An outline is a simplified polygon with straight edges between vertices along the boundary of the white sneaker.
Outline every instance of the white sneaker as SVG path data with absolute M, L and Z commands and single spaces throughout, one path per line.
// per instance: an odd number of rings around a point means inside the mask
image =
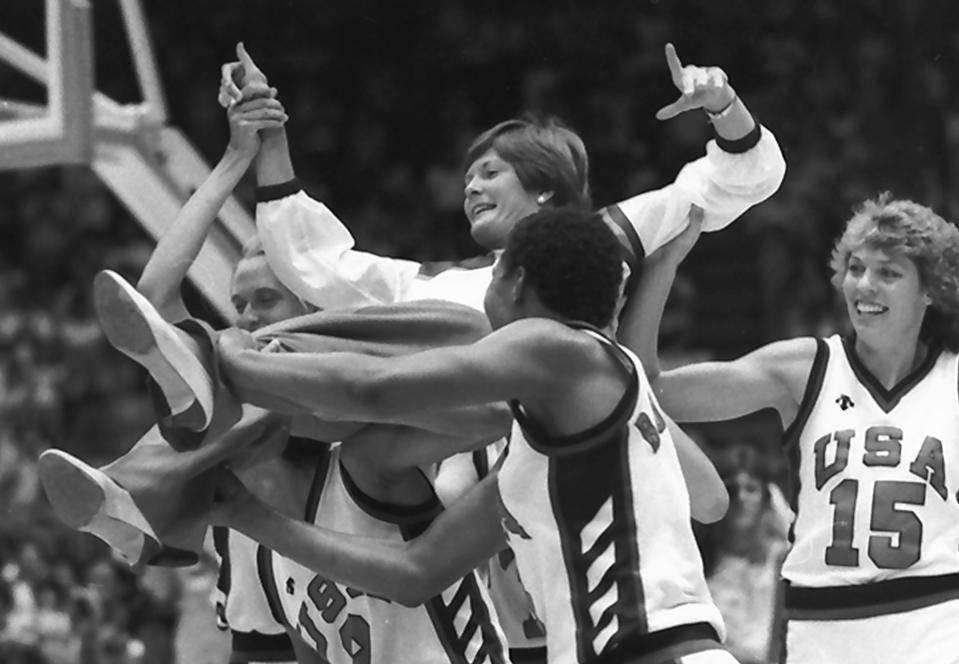
M 178 335 L 175 327 L 162 318 L 150 302 L 116 272 L 105 270 L 97 274 L 94 280 L 94 303 L 103 331 L 112 345 L 146 369 L 162 391 L 175 425 L 199 432 L 207 428 L 213 416 L 214 392 L 213 380 L 200 360 Z
M 59 518 L 67 525 L 77 530 L 93 534 L 108 544 L 130 565 L 140 563 L 146 549 L 154 551 L 159 547 L 157 536 L 129 493 L 103 472 L 90 466 L 79 459 L 61 450 L 50 449 L 42 453 L 38 460 L 38 474 L 51 505 Z

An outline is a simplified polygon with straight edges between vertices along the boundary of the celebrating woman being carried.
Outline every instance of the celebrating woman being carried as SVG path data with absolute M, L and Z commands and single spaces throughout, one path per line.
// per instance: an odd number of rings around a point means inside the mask
M 697 662 L 735 662 L 721 646 L 722 619 L 709 597 L 690 523 L 689 499 L 671 434 L 638 360 L 608 336 L 618 307 L 622 283 L 621 248 L 613 233 L 587 213 L 548 207 L 516 223 L 483 301 L 493 332 L 477 342 L 391 358 L 352 353 L 262 353 L 242 331 L 219 336 L 217 358 L 208 357 L 237 397 L 262 406 L 363 420 L 420 410 L 509 401 L 515 417 L 509 451 L 498 468 L 441 514 L 420 535 L 402 542 L 347 534 L 279 514 L 252 496 L 228 473 L 211 519 L 240 531 L 334 583 L 414 607 L 509 545 L 546 631 L 548 662 L 560 664 L 615 660 L 650 661 L 679 660 L 695 654 Z M 111 300 L 127 303 L 129 288 L 116 281 L 114 294 L 102 293 L 102 324 L 108 329 L 149 323 L 157 335 L 185 336 L 181 330 L 163 328 L 145 302 L 132 307 L 109 307 Z M 181 362 L 158 346 L 142 360 L 152 374 Z

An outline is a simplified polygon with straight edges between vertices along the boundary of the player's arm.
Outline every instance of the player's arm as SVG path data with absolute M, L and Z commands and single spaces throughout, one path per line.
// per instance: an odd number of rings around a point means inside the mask
M 344 454 L 359 460 L 355 466 L 363 472 L 374 473 L 378 476 L 391 477 L 415 467 L 426 468 L 458 453 L 482 448 L 503 437 L 508 430 L 500 430 L 498 435 L 480 438 L 438 433 L 408 426 L 374 424 L 367 427 L 343 442 Z M 357 472 L 350 470 L 356 476 Z
M 506 435 L 512 422 L 512 414 L 507 404 L 503 402 L 471 405 L 439 410 L 431 409 L 404 412 L 391 419 L 382 420 L 387 423 L 406 426 L 446 439 L 457 440 L 455 451 L 463 451 L 475 449 Z M 438 461 L 443 456 L 429 461 Z
M 491 474 L 440 514 L 423 534 L 408 542 L 394 542 L 336 532 L 284 516 L 250 494 L 233 475 L 223 473 L 217 489 L 226 500 L 213 509 L 212 522 L 236 529 L 278 553 L 334 581 L 414 607 L 437 594 L 503 549 L 506 544 L 499 517 L 496 473 Z
M 577 374 L 577 364 L 587 355 L 576 341 L 580 338 L 559 322 L 541 318 L 529 318 L 512 323 L 470 345 L 440 348 L 398 357 L 384 358 L 352 353 L 291 353 L 269 354 L 250 349 L 237 335 L 224 334 L 219 337 L 220 365 L 234 392 L 244 401 L 283 412 L 311 412 L 319 416 L 358 421 L 393 421 L 405 412 L 443 409 L 517 399 L 542 400 L 562 394 Z
M 779 188 L 785 173 L 785 161 L 774 136 L 766 127 L 758 125 L 743 101 L 729 83 L 724 72 L 716 67 L 683 66 L 672 45 L 666 45 L 666 57 L 672 79 L 681 95 L 678 100 L 660 109 L 656 118 L 664 120 L 691 109 L 722 112 L 709 118 L 717 137 L 708 143 L 706 156 L 687 164 L 673 183 L 661 189 L 643 193 L 603 209 L 601 215 L 634 257 L 639 258 L 652 253 L 684 228 L 690 205 L 696 204 L 705 211 L 705 227 L 710 230 L 722 229 L 753 206 L 766 199 Z
M 262 145 L 256 157 L 255 166 L 258 185 L 256 215 L 257 231 L 270 265 L 279 280 L 297 296 L 321 308 L 330 308 L 332 300 L 328 289 L 331 278 L 338 274 L 350 274 L 353 282 L 354 299 L 349 306 L 390 303 L 401 300 L 419 271 L 419 263 L 354 251 L 354 239 L 348 229 L 326 205 L 308 196 L 302 189 L 297 179 L 290 155 L 288 137 L 283 126 L 261 131 Z M 228 108 L 246 98 L 240 85 L 267 85 L 267 78 L 241 43 L 236 46 L 237 60 L 221 67 L 220 103 Z
M 791 419 L 800 400 L 816 348 L 813 339 L 798 339 L 770 344 L 733 361 L 696 363 L 668 371 L 661 370 L 658 349 L 659 327 L 668 296 L 679 266 L 698 238 L 702 219 L 695 208 L 687 228 L 644 262 L 644 272 L 624 310 L 621 324 L 617 333 L 622 342 L 637 353 L 664 409 L 677 421 L 716 421 L 734 418 L 769 407 L 776 408 L 785 421 Z
M 796 414 L 817 350 L 816 340 L 812 338 L 797 338 L 768 344 L 733 361 L 716 361 L 695 363 L 660 373 L 650 380 L 664 409 L 678 421 L 719 421 L 743 416 L 767 408 L 774 408 L 779 413 L 784 425 L 788 425 Z
M 179 321 L 189 316 L 181 297 L 181 287 L 188 270 L 195 260 L 223 204 L 248 169 L 259 146 L 258 129 L 282 126 L 287 117 L 281 104 L 273 98 L 268 88 L 251 86 L 247 91 L 249 101 L 233 106 L 228 112 L 230 128 L 230 141 L 223 155 L 210 174 L 190 197 L 158 242 L 137 284 L 137 289 L 146 296 L 166 320 Z
M 685 228 L 681 233 L 644 259 L 642 275 L 626 303 L 621 314 L 617 334 L 618 340 L 637 354 L 647 375 L 652 378 L 661 373 L 658 346 L 660 328 L 667 301 L 680 266 L 699 238 L 703 222 L 703 210 L 694 205 L 689 213 Z
M 681 469 L 690 498 L 691 517 L 695 520 L 704 524 L 717 522 L 725 516 L 729 506 L 729 494 L 721 477 L 713 464 L 695 441 L 678 426 L 670 417 L 666 416 L 667 426 L 675 445 Z

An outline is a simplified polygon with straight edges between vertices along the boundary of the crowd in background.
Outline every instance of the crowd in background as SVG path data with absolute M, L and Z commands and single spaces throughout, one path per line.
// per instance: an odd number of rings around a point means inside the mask
M 685 61 L 722 66 L 750 107 L 778 136 L 789 166 L 782 190 L 725 232 L 703 239 L 687 263 L 664 324 L 664 354 L 669 363 L 710 356 L 729 357 L 773 338 L 833 332 L 839 319 L 825 269 L 831 242 L 854 203 L 883 189 L 917 199 L 948 217 L 958 213 L 959 106 L 953 97 L 959 30 L 949 2 L 782 0 L 775 2 L 488 2 L 480 6 L 456 0 L 397 3 L 207 2 L 151 4 L 146 10 L 173 122 L 212 163 L 226 144 L 227 126 L 215 98 L 220 63 L 232 58 L 232 43 L 241 38 L 266 71 L 289 110 L 294 163 L 306 189 L 327 202 L 350 224 L 360 249 L 427 261 L 476 253 L 463 221 L 461 154 L 475 131 L 525 110 L 558 115 L 580 132 L 589 147 L 594 200 L 601 205 L 669 182 L 683 163 L 700 155 L 710 130 L 698 112 L 659 124 L 654 110 L 674 99 L 661 48 L 672 40 Z M 150 420 L 139 369 L 105 344 L 91 310 L 88 287 L 95 272 L 107 266 L 135 279 L 152 244 L 126 211 L 84 166 L 0 172 L 0 662 L 165 662 L 176 619 L 177 578 L 159 571 L 138 575 L 112 560 L 99 541 L 59 528 L 45 505 L 32 464 L 41 450 L 57 445 L 97 464 L 114 458 L 145 430 Z M 776 560 L 782 539 L 780 486 L 783 469 L 767 460 L 777 441 L 767 428 L 697 429 L 706 444 L 720 440 L 747 444 L 726 473 L 737 496 L 747 496 L 739 469 L 756 466 L 762 500 L 780 511 L 760 520 L 770 548 L 721 550 L 715 532 L 701 534 L 708 569 L 720 576 L 715 592 L 735 608 L 738 599 L 726 597 L 737 576 Z M 115 3 L 96 3 L 97 87 L 124 104 L 138 98 Z M 36 38 L 35 17 L 4 6 L 1 26 L 14 35 L 18 25 Z M 17 77 L 0 68 L 0 90 L 21 90 Z M 253 182 L 248 179 L 239 190 L 240 201 L 252 206 Z M 747 528 L 738 510 L 722 532 Z

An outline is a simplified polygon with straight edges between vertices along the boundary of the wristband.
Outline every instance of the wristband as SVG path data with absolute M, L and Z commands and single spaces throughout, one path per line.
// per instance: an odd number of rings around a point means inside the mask
M 738 99 L 738 95 L 734 90 L 734 94 L 731 100 L 721 109 L 717 111 L 711 111 L 708 109 L 704 108 L 710 122 L 713 122 L 717 119 L 724 117 L 732 108 Z
M 295 177 L 285 182 L 272 185 L 261 186 L 257 188 L 257 203 L 269 202 L 295 194 L 302 189 L 300 181 Z
M 754 126 L 746 135 L 738 139 L 728 139 L 716 134 L 715 139 L 717 146 L 725 152 L 732 154 L 741 154 L 753 148 L 760 140 L 762 136 L 762 128 L 757 118 L 753 115 Z M 713 130 L 715 134 L 715 126 Z

